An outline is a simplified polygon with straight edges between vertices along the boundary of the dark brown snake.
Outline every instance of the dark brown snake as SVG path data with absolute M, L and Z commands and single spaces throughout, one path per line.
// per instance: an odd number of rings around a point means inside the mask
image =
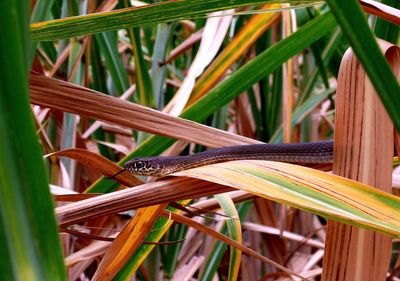
M 138 158 L 129 161 L 124 165 L 124 169 L 111 177 L 112 179 L 125 170 L 135 175 L 156 176 L 164 176 L 175 172 L 210 164 L 236 160 L 264 160 L 285 162 L 294 163 L 333 163 L 333 140 L 324 141 L 305 143 L 275 144 L 260 144 L 233 146 L 214 149 L 185 156 L 178 156 L 172 157 L 162 156 Z

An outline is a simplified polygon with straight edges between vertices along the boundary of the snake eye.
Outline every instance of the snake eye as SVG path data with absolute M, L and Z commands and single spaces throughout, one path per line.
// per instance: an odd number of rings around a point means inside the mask
M 144 163 L 141 161 L 139 161 L 135 163 L 135 167 L 137 168 L 141 168 L 144 167 Z

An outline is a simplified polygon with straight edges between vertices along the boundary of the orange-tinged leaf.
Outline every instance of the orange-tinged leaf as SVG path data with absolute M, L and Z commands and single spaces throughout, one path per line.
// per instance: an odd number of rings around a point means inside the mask
M 254 160 L 256 161 L 235 161 L 200 167 L 174 174 L 176 175 L 187 176 L 205 180 L 240 189 L 262 197 L 274 200 L 283 203 L 333 219 L 382 232 L 388 235 L 400 237 L 400 198 L 360 183 L 334 175 L 303 167 L 284 163 Z
M 261 13 L 252 16 L 246 24 L 221 53 L 198 80 L 196 84 L 189 102 L 190 105 L 203 96 L 208 91 L 220 81 L 227 71 L 240 57 L 244 55 L 247 51 L 262 34 L 274 23 L 280 18 L 280 12 L 270 12 L 268 13 Z M 280 8 L 280 4 L 268 4 L 261 7 L 261 9 L 276 9 Z
M 230 191 L 231 188 L 204 181 L 188 178 L 170 178 L 137 186 L 101 195 L 81 201 L 58 207 L 55 210 L 59 226 L 66 226 L 94 218 L 116 213 L 157 204 L 161 204 L 188 198 L 195 198 Z
M 125 264 L 143 242 L 145 238 L 151 229 L 155 221 L 161 212 L 167 205 L 163 204 L 139 209 L 135 215 L 131 220 L 124 228 L 117 237 L 106 252 L 92 280 L 111 280 Z
M 155 245 L 156 244 L 142 244 L 137 250 L 131 257 L 124 267 L 122 268 L 118 274 L 117 279 L 122 280 L 130 278 L 137 270 L 142 263 L 152 251 Z M 167 207 L 168 211 L 163 209 L 162 213 L 168 218 L 163 217 L 159 217 L 155 223 L 153 228 L 146 238 L 146 242 L 150 242 L 154 243 L 158 242 L 162 237 L 169 229 L 174 222 L 170 219 L 174 211 L 177 214 L 181 213 L 181 211 L 172 208 L 169 206 Z M 180 203 L 186 204 L 190 202 L 190 199 L 181 201 Z
M 46 77 L 35 73 L 30 73 L 30 97 L 33 104 L 73 113 L 83 116 L 87 116 L 95 119 L 120 125 L 154 134 L 161 135 L 190 142 L 198 143 L 213 148 L 229 145 L 233 145 L 259 143 L 259 141 L 200 124 L 192 121 L 177 117 L 171 116 L 153 109 L 100 93 L 91 89 L 76 85 L 63 81 Z
M 60 151 L 47 155 L 50 156 L 67 157 L 76 160 L 83 165 L 91 168 L 106 176 L 106 177 L 110 177 L 121 171 L 121 167 L 116 164 L 108 159 L 102 156 L 92 152 L 82 149 L 69 149 Z M 138 185 L 144 182 L 134 176 L 128 172 L 124 172 L 113 179 L 119 182 L 124 185 L 129 186 Z

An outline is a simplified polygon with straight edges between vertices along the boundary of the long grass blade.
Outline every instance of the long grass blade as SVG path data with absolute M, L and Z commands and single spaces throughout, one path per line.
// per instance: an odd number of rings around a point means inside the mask
M 354 51 L 361 62 L 385 107 L 393 122 L 397 130 L 400 131 L 400 101 L 399 97 L 400 89 L 400 85 L 390 68 L 388 63 L 379 48 L 375 38 L 370 30 L 365 16 L 362 12 L 357 0 L 326 0 L 336 18 L 338 23 L 341 27 L 343 32 L 349 41 Z
M 1 132 L 0 141 L 0 228 L 1 235 L 0 244 L 0 280 L 66 280 L 58 232 L 53 211 L 53 205 L 48 187 L 47 177 L 38 141 L 35 132 L 34 124 L 28 98 L 28 71 L 29 51 L 30 47 L 27 33 L 29 8 L 24 1 L 0 1 L 0 32 L 4 35 L 0 41 L 0 57 L 2 61 L 0 68 L 0 128 Z
M 247 1 L 245 2 L 238 0 L 192 0 L 188 1 L 166 1 L 144 6 L 133 8 L 129 8 L 77 17 L 71 17 L 63 19 L 38 23 L 31 25 L 31 36 L 33 41 L 48 41 L 85 35 L 130 27 L 138 27 L 145 24 L 163 23 L 178 20 L 184 18 L 205 17 L 207 13 L 215 11 L 235 8 L 267 3 L 290 3 L 294 4 L 315 3 L 320 1 L 304 0 L 274 0 L 270 1 L 260 0 Z

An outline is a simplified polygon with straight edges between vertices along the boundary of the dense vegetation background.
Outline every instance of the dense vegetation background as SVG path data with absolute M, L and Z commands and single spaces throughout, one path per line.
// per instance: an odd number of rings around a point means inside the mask
M 2 280 L 99 280 L 136 278 L 140 280 L 276 280 L 291 277 L 320 278 L 326 238 L 325 217 L 378 231 L 398 238 L 400 234 L 399 198 L 353 182 L 345 181 L 317 170 L 276 163 L 231 163 L 224 166 L 204 167 L 194 172 L 183 172 L 180 177 L 157 180 L 124 174 L 115 181 L 104 179 L 119 170 L 118 166 L 135 156 L 168 155 L 183 155 L 217 147 L 260 142 L 304 142 L 334 138 L 336 89 L 340 63 L 350 45 L 362 64 L 396 128 L 400 129 L 400 91 L 396 69 L 394 73 L 379 49 L 376 38 L 399 45 L 400 2 L 393 0 L 382 1 L 387 7 L 371 1 L 243 1 L 207 0 L 146 2 L 134 1 L 85 1 L 37 0 L 28 5 L 23 1 L 1 1 L 0 6 L 0 146 L 0 274 Z M 390 264 L 379 265 L 394 281 L 400 269 L 397 240 L 394 240 Z M 399 50 L 395 49 L 388 59 L 398 70 Z M 349 83 L 356 83 L 360 77 L 347 77 Z M 361 208 L 366 205 L 373 206 L 370 211 Z M 332 167 L 315 167 L 325 171 Z M 342 195 L 350 200 L 343 202 Z

